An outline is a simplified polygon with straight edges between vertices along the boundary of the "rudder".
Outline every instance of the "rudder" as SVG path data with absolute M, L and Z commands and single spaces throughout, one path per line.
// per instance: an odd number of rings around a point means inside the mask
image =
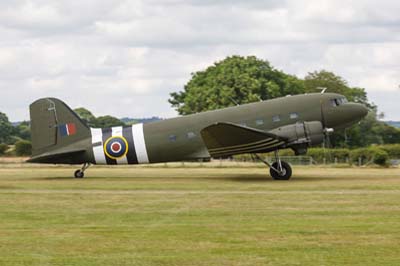
M 36 101 L 30 105 L 31 130 L 32 138 L 32 155 L 35 156 L 65 147 L 69 146 L 78 141 L 86 138 L 90 138 L 90 128 L 79 118 L 77 114 L 62 101 L 54 98 L 45 98 Z

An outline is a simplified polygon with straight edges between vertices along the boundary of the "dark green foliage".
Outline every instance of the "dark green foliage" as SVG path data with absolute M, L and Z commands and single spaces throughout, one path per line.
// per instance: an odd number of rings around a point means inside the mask
M 17 126 L 14 128 L 15 136 L 18 139 L 27 140 L 31 140 L 30 123 L 27 121 L 23 121 L 25 122 L 22 122 Z
M 7 115 L 3 113 L 0 112 L 0 143 L 5 143 L 10 144 L 10 143 L 12 140 L 12 136 L 14 132 L 14 128 L 8 119 Z
M 310 156 L 319 163 L 323 163 L 324 159 L 328 162 L 332 162 L 336 159 L 341 162 L 345 161 L 349 158 L 350 154 L 350 150 L 349 149 L 341 148 L 328 149 L 318 148 L 312 148 L 308 151 L 307 155 Z
M 385 145 L 379 146 L 382 150 L 386 151 L 390 157 L 390 158 L 399 159 L 400 159 L 400 144 L 393 144 L 389 145 Z
M 74 112 L 77 113 L 80 118 L 90 127 L 96 127 L 96 118 L 90 111 L 86 109 L 81 107 L 81 108 L 74 109 Z
M 374 106 L 368 102 L 367 95 L 365 89 L 361 88 L 353 87 L 349 87 L 347 81 L 331 72 L 324 70 L 308 73 L 304 80 L 304 83 L 306 88 L 306 92 L 320 92 L 322 88 L 326 88 L 328 92 L 338 93 L 343 95 L 347 97 L 349 101 L 361 103 L 366 105 L 371 108 Z
M 353 163 L 358 164 L 359 164 L 361 158 L 361 164 L 369 164 L 373 163 L 378 165 L 385 166 L 388 164 L 389 156 L 387 152 L 381 148 L 380 147 L 376 147 L 372 146 L 374 147 L 362 148 L 356 149 L 351 151 L 350 156 Z
M 346 147 L 351 148 L 362 147 L 366 147 L 373 144 L 377 145 L 388 144 L 393 144 L 400 143 L 400 129 L 395 128 L 377 119 L 377 115 L 375 110 L 372 110 L 360 123 L 346 129 L 346 133 L 344 130 L 340 131 L 334 133 L 331 137 L 332 142 L 334 147 Z
M 123 126 L 126 124 L 117 118 L 107 115 L 108 116 L 103 116 L 96 118 L 94 126 L 98 128 L 106 128 L 118 126 Z
M 96 117 L 88 110 L 84 108 L 78 108 L 74 110 L 78 115 L 89 127 L 98 128 L 107 128 L 117 126 L 124 126 L 125 124 L 124 122 L 119 119 L 112 116 L 107 115 L 107 116 Z
M 387 152 L 381 149 L 376 149 L 375 154 L 374 152 L 373 162 L 378 165 L 383 166 L 387 166 L 388 164 L 389 156 Z
M 163 120 L 163 119 L 159 117 L 153 116 L 154 117 L 146 118 L 130 118 L 126 117 L 119 119 L 127 125 L 131 125 L 139 123 L 143 123 L 144 124 L 158 121 Z
M 331 72 L 324 70 L 311 72 L 302 80 L 275 69 L 267 61 L 258 59 L 253 56 L 246 57 L 232 56 L 209 67 L 204 71 L 199 71 L 192 75 L 192 79 L 185 85 L 183 91 L 171 93 L 169 101 L 174 108 L 183 115 L 236 105 L 235 102 L 239 104 L 274 98 L 292 94 L 319 92 L 326 87 L 328 92 L 335 92 L 345 95 L 351 101 L 364 104 L 369 107 L 371 111 L 367 118 L 360 123 L 346 130 L 335 132 L 331 137 L 333 147 L 340 148 L 346 148 L 365 147 L 372 144 L 400 143 L 400 130 L 387 125 L 377 119 L 377 108 L 368 101 L 367 94 L 363 88 L 349 87 L 347 81 Z
M 184 115 L 231 106 L 238 104 L 242 104 L 284 96 L 290 94 L 296 94 L 303 93 L 305 90 L 303 82 L 295 77 L 273 68 L 268 61 L 258 59 L 254 56 L 245 57 L 237 56 L 232 56 L 209 67 L 204 71 L 200 71 L 192 74 L 192 78 L 184 87 L 184 91 L 171 93 L 170 103 L 180 114 Z
M 347 97 L 349 101 L 361 103 L 367 106 L 371 110 L 367 117 L 360 122 L 362 123 L 354 125 L 346 130 L 339 131 L 332 134 L 331 139 L 333 147 L 343 147 L 347 148 L 364 147 L 373 144 L 394 143 L 393 140 L 397 139 L 397 135 L 389 128 L 393 128 L 377 120 L 377 107 L 368 102 L 367 94 L 363 88 L 349 87 L 347 81 L 331 72 L 324 70 L 309 73 L 305 78 L 304 81 L 307 92 L 318 92 L 322 88 L 327 88 L 327 92 L 333 92 L 341 94 Z M 388 137 L 384 137 L 384 131 L 391 131 Z M 400 139 L 400 131 L 398 131 L 399 137 Z
M 22 140 L 15 142 L 15 152 L 17 156 L 27 156 L 31 155 L 32 147 L 31 142 L 23 140 Z
M 8 149 L 8 145 L 3 143 L 1 143 L 0 146 L 0 156 L 4 155 Z

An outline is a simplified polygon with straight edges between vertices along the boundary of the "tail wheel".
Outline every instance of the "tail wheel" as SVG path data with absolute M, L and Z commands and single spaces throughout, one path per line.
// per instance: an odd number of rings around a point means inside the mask
M 292 174 L 292 170 L 291 166 L 287 163 L 283 161 L 281 161 L 281 164 L 282 168 L 281 172 L 277 172 L 277 171 L 273 169 L 279 169 L 279 165 L 277 161 L 272 164 L 272 168 L 270 168 L 270 174 L 274 180 L 288 180 L 291 178 Z
M 80 170 L 76 170 L 74 174 L 75 178 L 83 178 L 84 176 L 84 172 L 83 171 L 79 169 Z

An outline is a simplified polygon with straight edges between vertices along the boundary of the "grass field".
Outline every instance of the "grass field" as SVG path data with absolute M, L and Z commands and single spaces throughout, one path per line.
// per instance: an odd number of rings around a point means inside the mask
M 316 168 L 296 167 L 293 179 L 289 181 L 272 181 L 267 175 L 267 170 L 260 168 L 92 168 L 87 171 L 87 178 L 80 180 L 71 178 L 73 168 L 52 168 L 6 167 L 0 165 L 0 265 L 208 265 L 400 265 L 400 169 Z

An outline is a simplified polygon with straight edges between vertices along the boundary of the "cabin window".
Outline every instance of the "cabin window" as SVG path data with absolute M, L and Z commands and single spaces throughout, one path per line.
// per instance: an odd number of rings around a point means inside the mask
M 336 99 L 332 99 L 330 100 L 331 106 L 335 107 L 339 105 Z
M 260 126 L 264 124 L 264 120 L 262 119 L 257 119 L 255 123 L 256 123 L 257 126 Z
M 169 141 L 174 142 L 178 139 L 177 138 L 176 135 L 170 135 L 169 137 Z
M 193 132 L 188 132 L 187 134 L 187 138 L 190 139 L 197 137 L 195 136 L 197 135 Z
M 299 114 L 295 112 L 294 113 L 290 113 L 289 115 L 291 120 L 292 119 L 298 119 L 299 118 Z
M 274 122 L 278 122 L 281 121 L 280 115 L 276 115 L 272 117 L 272 121 Z

